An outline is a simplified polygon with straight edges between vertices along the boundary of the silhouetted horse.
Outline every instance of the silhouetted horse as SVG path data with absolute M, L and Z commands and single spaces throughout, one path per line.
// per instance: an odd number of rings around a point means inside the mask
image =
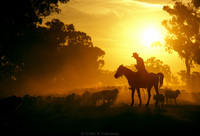
M 137 72 L 133 72 L 133 71 L 127 68 L 122 65 L 120 65 L 115 74 L 114 77 L 117 78 L 124 75 L 127 79 L 129 84 L 131 87 L 130 89 L 132 90 L 132 101 L 131 106 L 133 106 L 134 102 L 134 95 L 135 89 L 137 89 L 138 95 L 140 102 L 139 106 L 140 105 L 141 107 L 141 103 L 140 88 L 147 88 L 148 94 L 148 100 L 146 104 L 147 107 L 149 105 L 149 101 L 151 96 L 150 92 L 152 87 L 154 86 L 155 90 L 156 90 L 156 94 L 159 94 L 158 89 L 158 85 L 160 81 L 160 87 L 162 86 L 163 82 L 164 75 L 161 73 L 156 73 L 158 74 L 152 73 L 148 73 L 146 81 L 142 81 Z

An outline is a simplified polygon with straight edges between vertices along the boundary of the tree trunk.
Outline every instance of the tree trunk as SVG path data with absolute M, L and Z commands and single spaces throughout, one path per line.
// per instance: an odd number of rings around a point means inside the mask
M 187 56 L 185 60 L 186 70 L 186 81 L 187 87 L 190 87 L 191 83 L 190 85 L 190 71 L 191 71 L 189 58 Z

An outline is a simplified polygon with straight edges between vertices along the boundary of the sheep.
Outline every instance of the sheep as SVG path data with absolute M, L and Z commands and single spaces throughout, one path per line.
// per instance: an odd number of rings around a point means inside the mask
M 119 91 L 116 89 L 112 90 L 105 90 L 98 92 L 93 93 L 91 96 L 91 100 L 93 105 L 100 105 L 98 106 L 103 105 L 108 105 L 113 104 L 116 100 L 118 96 Z
M 118 96 L 119 91 L 116 89 L 115 89 L 111 91 L 110 90 L 106 90 L 101 92 L 103 97 L 103 99 L 104 105 L 106 102 L 104 101 L 107 101 L 108 104 L 113 104 L 116 100 Z
M 159 106 L 163 107 L 164 102 L 164 98 L 163 94 L 157 94 L 153 96 L 153 100 L 157 100 L 155 102 L 155 104 L 157 107 L 159 103 Z
M 87 91 L 83 93 L 82 96 L 81 104 L 84 105 L 90 105 L 91 104 L 91 100 L 90 99 L 92 94 L 89 92 Z
M 180 93 L 180 90 L 173 91 L 171 90 L 166 90 L 165 92 L 165 96 L 167 104 L 168 104 L 168 98 L 170 98 L 170 100 L 173 98 L 175 102 L 175 103 L 177 106 L 176 99 Z

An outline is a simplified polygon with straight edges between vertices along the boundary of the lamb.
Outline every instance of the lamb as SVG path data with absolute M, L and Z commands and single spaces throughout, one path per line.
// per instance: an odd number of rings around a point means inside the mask
M 175 102 L 175 103 L 177 106 L 176 99 L 180 93 L 180 90 L 173 91 L 171 90 L 166 90 L 165 92 L 165 96 L 167 104 L 168 104 L 168 98 L 170 98 L 170 100 L 173 98 Z
M 164 102 L 164 98 L 163 94 L 157 94 L 153 96 L 153 100 L 157 100 L 155 101 L 155 105 L 161 107 L 159 106 L 163 107 Z

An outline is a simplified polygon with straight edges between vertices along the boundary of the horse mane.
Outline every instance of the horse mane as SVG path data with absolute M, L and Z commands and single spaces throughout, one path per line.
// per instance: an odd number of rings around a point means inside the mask
M 137 73 L 133 71 L 126 67 L 122 66 L 123 68 L 127 73 L 127 74 L 131 75 L 129 74 L 134 74 Z

